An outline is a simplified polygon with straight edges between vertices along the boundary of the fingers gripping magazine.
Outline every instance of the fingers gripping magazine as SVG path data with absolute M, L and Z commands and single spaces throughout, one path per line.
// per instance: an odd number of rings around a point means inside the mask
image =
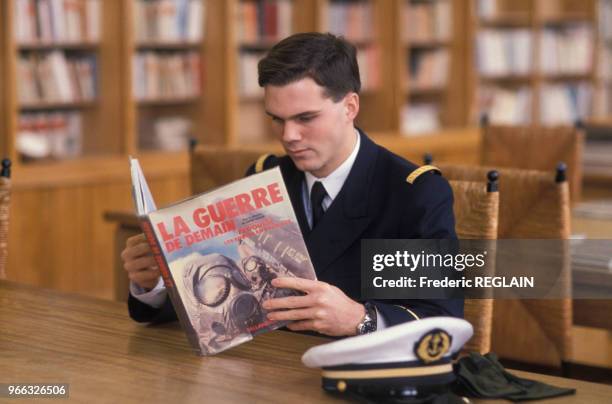
M 173 305 L 190 342 L 202 356 L 214 354 L 250 340 L 258 334 L 284 326 L 289 322 L 273 322 L 266 319 L 267 311 L 262 308 L 262 303 L 267 299 L 300 294 L 293 290 L 273 288 L 270 281 L 277 277 L 295 277 L 315 279 L 315 273 L 279 168 L 275 168 L 244 178 L 203 194 L 195 196 L 161 209 L 157 209 L 137 159 L 130 158 L 130 165 L 135 205 L 143 230 L 152 249 Z

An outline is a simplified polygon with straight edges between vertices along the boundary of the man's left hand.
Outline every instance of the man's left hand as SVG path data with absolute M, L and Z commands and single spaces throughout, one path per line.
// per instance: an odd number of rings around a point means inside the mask
M 268 320 L 296 320 L 287 326 L 292 331 L 313 331 L 332 336 L 349 336 L 356 335 L 356 328 L 365 315 L 365 309 L 363 305 L 349 298 L 339 288 L 324 282 L 299 278 L 284 277 L 272 280 L 272 286 L 279 288 L 286 288 L 298 290 L 307 293 L 303 296 L 292 296 L 267 300 L 263 304 L 263 308 L 267 310 L 282 310 L 268 313 Z

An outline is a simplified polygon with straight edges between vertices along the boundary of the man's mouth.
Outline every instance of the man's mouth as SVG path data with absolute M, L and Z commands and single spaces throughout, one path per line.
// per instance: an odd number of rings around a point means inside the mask
M 288 153 L 293 156 L 299 156 L 304 154 L 310 150 L 308 149 L 304 148 L 306 149 L 288 150 L 287 151 Z

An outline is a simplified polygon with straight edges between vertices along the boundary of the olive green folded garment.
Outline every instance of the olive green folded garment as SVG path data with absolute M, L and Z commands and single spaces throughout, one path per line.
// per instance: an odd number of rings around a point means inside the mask
M 500 398 L 515 401 L 523 401 L 557 397 L 571 394 L 575 394 L 576 389 L 555 387 L 544 383 L 518 377 L 506 371 L 500 363 L 494 353 L 489 353 L 483 356 L 476 353 L 472 353 L 468 356 L 460 359 L 455 366 L 455 372 L 457 376 L 455 392 L 472 398 Z

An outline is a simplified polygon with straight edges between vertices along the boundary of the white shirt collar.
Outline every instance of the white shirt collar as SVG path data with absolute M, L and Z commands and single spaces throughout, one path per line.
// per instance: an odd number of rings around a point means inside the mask
M 349 174 L 352 167 L 356 159 L 360 146 L 360 134 L 356 128 L 355 132 L 357 139 L 354 149 L 346 160 L 335 170 L 327 176 L 323 178 L 318 178 L 309 172 L 305 172 L 305 177 L 308 194 L 309 196 L 315 181 L 321 181 L 328 195 L 331 199 L 333 201 L 340 191 Z

